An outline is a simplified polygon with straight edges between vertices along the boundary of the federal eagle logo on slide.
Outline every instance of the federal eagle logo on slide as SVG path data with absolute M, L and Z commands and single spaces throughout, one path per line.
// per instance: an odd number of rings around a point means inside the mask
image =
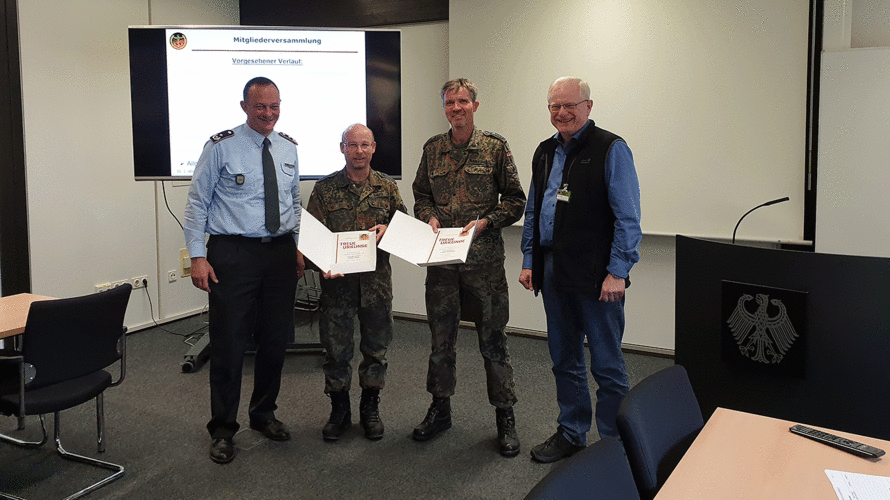
M 785 306 L 781 300 L 775 299 L 770 300 L 767 294 L 757 294 L 755 299 L 758 305 L 757 311 L 751 313 L 745 304 L 753 298 L 750 294 L 743 294 L 739 299 L 736 307 L 727 321 L 740 350 L 743 355 L 755 361 L 768 364 L 775 364 L 780 363 L 788 350 L 798 336 L 793 327 Z M 778 308 L 778 313 L 770 318 L 768 311 L 770 304 Z
M 187 38 L 182 32 L 176 32 L 171 35 L 170 39 L 170 43 L 171 47 L 177 50 L 181 50 L 186 47 L 187 43 Z

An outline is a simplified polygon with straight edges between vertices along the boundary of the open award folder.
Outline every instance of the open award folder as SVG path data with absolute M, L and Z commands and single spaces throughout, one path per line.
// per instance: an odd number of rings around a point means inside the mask
M 332 232 L 302 207 L 298 249 L 322 271 L 329 271 L 333 274 L 346 274 L 372 271 L 376 269 L 376 234 L 372 231 Z
M 469 231 L 463 233 L 463 228 L 439 228 L 438 233 L 434 233 L 430 225 L 397 210 L 380 242 L 380 249 L 418 266 L 426 266 L 465 263 L 467 256 L 475 231 L 475 226 Z

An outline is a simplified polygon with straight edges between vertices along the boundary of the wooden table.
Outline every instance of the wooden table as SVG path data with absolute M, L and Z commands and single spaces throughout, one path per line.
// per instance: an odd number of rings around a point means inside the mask
M 31 294 L 23 293 L 4 297 L 0 297 L 0 339 L 20 334 L 24 332 L 30 306 L 32 302 L 44 300 L 52 300 L 55 298 Z
M 824 469 L 883 476 L 890 476 L 890 442 L 814 426 L 720 408 L 712 416 L 657 495 L 655 500 L 688 499 L 704 500 L 711 499 L 779 499 L 838 500 Z M 887 454 L 878 459 L 866 459 L 789 432 L 789 428 L 798 423 L 883 449 Z

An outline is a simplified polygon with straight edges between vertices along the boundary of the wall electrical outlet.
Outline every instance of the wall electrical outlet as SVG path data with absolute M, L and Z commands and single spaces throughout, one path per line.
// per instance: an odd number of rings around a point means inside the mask
M 168 278 L 168 282 L 174 282 L 178 279 L 176 270 L 169 270 L 167 274 Z
M 147 276 L 138 276 L 140 277 L 135 277 L 130 280 L 131 285 L 135 289 L 144 287 L 147 280 Z
M 124 285 L 122 284 L 130 283 L 130 280 L 117 280 L 119 281 L 107 282 L 109 283 L 99 284 L 95 285 L 95 291 L 97 293 L 106 291 Z
M 187 248 L 182 248 L 180 251 L 180 276 L 185 277 L 189 277 L 191 269 L 191 260 Z

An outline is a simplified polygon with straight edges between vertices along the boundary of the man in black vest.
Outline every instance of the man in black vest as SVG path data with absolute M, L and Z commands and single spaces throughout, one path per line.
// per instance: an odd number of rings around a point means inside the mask
M 588 118 L 593 105 L 588 84 L 579 79 L 564 77 L 555 81 L 548 91 L 548 105 L 552 123 L 559 133 L 541 143 L 533 155 L 532 179 L 526 207 L 522 246 L 524 257 L 519 282 L 529 290 L 542 292 L 548 327 L 548 344 L 553 366 L 560 410 L 557 433 L 530 451 L 535 460 L 548 463 L 567 457 L 586 446 L 586 434 L 590 430 L 593 413 L 587 381 L 584 342 L 588 341 L 591 357 L 591 372 L 599 387 L 596 394 L 596 422 L 599 435 L 617 437 L 615 419 L 618 407 L 629 386 L 621 348 L 624 326 L 624 298 L 631 268 L 639 259 L 638 247 L 641 239 L 639 185 L 630 150 L 622 138 L 598 127 Z

